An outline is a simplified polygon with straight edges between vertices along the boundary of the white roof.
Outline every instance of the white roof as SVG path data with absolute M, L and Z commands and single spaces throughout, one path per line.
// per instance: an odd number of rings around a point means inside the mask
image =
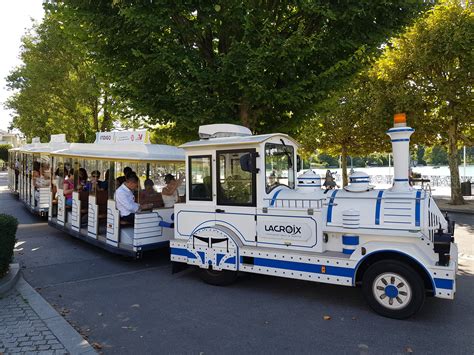
M 67 143 L 65 134 L 56 134 L 50 136 L 50 142 L 45 143 L 41 143 L 39 137 L 32 138 L 32 143 L 19 147 L 18 151 L 25 153 L 49 153 L 56 150 L 68 148 L 71 143 Z
M 186 143 L 180 146 L 182 148 L 199 147 L 212 146 L 216 145 L 220 146 L 225 145 L 232 145 L 255 144 L 259 144 L 268 140 L 275 137 L 280 138 L 285 138 L 289 140 L 298 146 L 298 143 L 294 139 L 287 135 L 278 133 L 272 133 L 274 134 L 253 135 L 245 136 L 223 137 L 217 138 L 203 139 L 198 141 L 194 141 Z
M 67 148 L 70 144 L 71 143 L 32 143 L 34 144 L 29 144 L 24 146 L 20 148 L 20 152 L 29 153 L 48 153 L 48 154 L 56 150 L 63 149 Z
M 68 149 L 57 150 L 51 153 L 55 155 L 88 158 L 115 160 L 138 161 L 185 161 L 185 155 L 184 150 L 174 146 L 154 144 L 105 144 L 105 145 L 90 143 L 71 143 Z

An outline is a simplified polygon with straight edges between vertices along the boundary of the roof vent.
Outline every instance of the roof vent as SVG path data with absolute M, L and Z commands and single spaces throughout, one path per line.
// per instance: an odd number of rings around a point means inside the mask
M 231 124 L 212 124 L 208 125 L 204 125 L 199 127 L 199 137 L 202 139 L 219 138 L 223 137 L 246 136 L 250 136 L 252 135 L 251 131 L 247 128 L 243 126 Z
M 369 186 L 370 180 L 369 176 L 367 173 L 361 172 L 356 172 L 352 174 L 351 174 L 349 178 L 349 185 L 345 187 L 346 192 L 347 191 L 354 192 L 362 192 L 370 190 L 374 188 L 374 186 L 370 185 Z

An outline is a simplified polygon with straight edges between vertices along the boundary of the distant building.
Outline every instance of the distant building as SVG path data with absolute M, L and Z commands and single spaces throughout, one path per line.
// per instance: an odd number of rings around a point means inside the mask
M 8 144 L 12 146 L 13 147 L 17 147 L 25 143 L 23 139 L 17 134 L 8 132 L 0 129 L 0 145 L 4 144 Z

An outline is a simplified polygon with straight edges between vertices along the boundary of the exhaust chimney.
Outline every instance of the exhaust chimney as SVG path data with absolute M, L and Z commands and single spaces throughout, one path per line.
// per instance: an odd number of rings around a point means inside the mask
M 394 127 L 388 130 L 387 133 L 391 138 L 393 155 L 394 175 L 393 185 L 390 191 L 398 192 L 411 190 L 409 183 L 409 147 L 410 137 L 413 133 L 414 129 L 406 125 L 406 113 L 398 113 L 394 115 Z

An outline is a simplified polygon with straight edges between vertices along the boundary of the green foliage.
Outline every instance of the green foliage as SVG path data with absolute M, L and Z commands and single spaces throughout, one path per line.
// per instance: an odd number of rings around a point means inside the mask
M 428 164 L 438 166 L 443 165 L 447 165 L 448 163 L 448 155 L 447 151 L 444 147 L 438 145 L 431 147 L 427 148 L 425 154 L 427 161 Z
M 467 2 L 465 7 L 458 1 L 445 1 L 430 11 L 399 37 L 392 40 L 382 56 L 373 67 L 371 74 L 379 79 L 379 91 L 386 98 L 385 102 L 393 112 L 407 112 L 411 125 L 417 129 L 417 133 L 414 137 L 415 141 L 421 141 L 431 145 L 438 143 L 446 144 L 448 140 L 448 127 L 452 122 L 456 125 L 455 129 L 460 138 L 467 143 L 472 142 L 472 81 L 471 72 L 474 65 L 472 48 L 474 36 L 474 18 L 471 5 Z M 470 131 L 471 137 L 460 134 Z
M 426 161 L 424 159 L 426 149 L 425 148 L 423 145 L 418 145 L 416 148 L 416 155 L 414 160 L 415 160 L 417 164 L 419 164 L 426 165 Z
M 326 168 L 327 167 L 338 167 L 339 165 L 339 161 L 337 156 L 332 156 L 328 154 L 322 153 L 317 155 L 316 160 L 311 161 L 313 162 L 318 166 Z
M 376 151 L 389 151 L 389 146 L 385 130 L 389 127 L 387 121 L 389 115 L 379 111 L 381 106 L 377 104 L 378 97 L 373 87 L 373 83 L 367 76 L 365 72 L 363 72 L 338 91 L 332 91 L 327 99 L 315 106 L 316 115 L 307 119 L 300 129 L 298 137 L 304 149 L 310 152 L 318 149 L 333 155 L 343 154 L 345 156 L 354 155 L 364 155 Z
M 5 162 L 9 161 L 8 160 L 8 150 L 12 148 L 12 146 L 8 144 L 0 144 L 0 160 L 2 160 Z
M 366 163 L 366 165 L 371 166 L 388 166 L 388 154 L 375 153 L 369 155 L 365 157 Z
M 474 147 L 466 147 L 466 164 L 473 165 L 474 165 Z M 464 157 L 463 149 L 461 149 L 459 153 L 460 157 L 460 161 L 462 162 Z
M 10 264 L 13 258 L 13 252 L 16 240 L 16 232 L 18 224 L 17 219 L 9 215 L 5 214 L 0 214 L 0 278 L 4 276 L 8 272 Z
M 348 183 L 347 166 L 347 158 L 351 155 L 364 155 L 374 151 L 379 152 L 388 151 L 389 143 L 384 131 L 389 127 L 387 120 L 389 116 L 384 112 L 380 112 L 381 105 L 376 105 L 379 98 L 376 94 L 373 83 L 364 71 L 359 75 L 354 77 L 350 83 L 339 90 L 331 92 L 329 98 L 316 106 L 316 115 L 306 120 L 299 132 L 299 138 L 304 149 L 309 152 L 319 149 L 333 155 L 341 155 L 341 163 L 343 182 L 344 187 Z M 378 165 L 382 162 L 373 162 L 372 165 Z
M 315 103 L 325 98 L 330 90 L 337 87 L 362 66 L 367 55 L 377 49 L 387 36 L 402 27 L 427 6 L 427 2 L 416 0 L 378 1 L 293 1 L 287 2 L 230 0 L 218 5 L 212 2 L 163 0 L 141 2 L 100 0 L 96 1 L 65 0 L 54 4 L 88 29 L 87 47 L 113 83 L 112 92 L 128 99 L 128 107 L 151 126 L 172 124 L 171 128 L 158 133 L 172 134 L 177 141 L 195 138 L 199 124 L 227 122 L 244 124 L 257 133 L 271 131 L 294 132 L 308 114 L 312 113 Z
M 446 0 L 418 20 L 399 37 L 392 40 L 372 70 L 372 74 L 378 81 L 380 95 L 384 97 L 384 104 L 394 112 L 407 112 L 411 124 L 417 131 L 413 141 L 425 144 L 442 144 L 447 146 L 451 178 L 451 197 L 454 204 L 462 204 L 457 156 L 458 150 L 463 144 L 472 145 L 474 138 L 472 124 L 473 101 L 472 96 L 472 69 L 474 65 L 473 47 L 474 33 L 474 16 L 471 2 L 462 3 L 454 0 Z
M 87 29 L 80 23 L 71 21 L 67 14 L 59 10 L 62 6 L 58 4 L 58 8 L 47 11 L 44 20 L 23 37 L 20 57 L 24 63 L 13 70 L 7 78 L 7 85 L 13 93 L 6 103 L 6 107 L 14 110 L 12 126 L 21 130 L 29 139 L 35 136 L 40 137 L 42 141 L 49 141 L 50 134 L 65 133 L 69 141 L 76 142 L 92 141 L 95 137 L 94 133 L 99 130 L 111 130 L 113 121 L 112 107 L 120 105 L 109 93 L 109 83 L 106 76 L 91 56 L 85 45 L 87 38 Z
M 246 179 L 242 179 L 242 177 L 238 175 L 228 176 L 225 180 L 225 198 L 229 201 L 233 201 L 233 203 L 248 204 L 249 202 L 249 198 L 252 194 L 252 189 L 251 182 Z

